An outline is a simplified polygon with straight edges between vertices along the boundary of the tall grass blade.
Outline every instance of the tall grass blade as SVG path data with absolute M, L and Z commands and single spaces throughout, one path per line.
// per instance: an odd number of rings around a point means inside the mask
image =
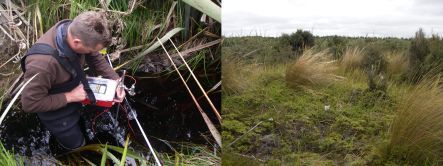
M 101 153 L 101 154 L 106 153 L 106 158 L 110 158 L 114 162 L 119 165 L 120 161 L 121 160 L 118 160 L 119 162 L 115 162 L 117 158 L 114 156 L 109 156 L 109 154 L 113 154 L 109 151 L 111 150 L 118 153 L 123 154 L 124 150 L 124 148 L 110 145 L 104 144 L 91 144 L 79 148 L 73 151 L 71 151 L 65 154 L 62 154 L 60 157 L 64 155 L 68 155 L 68 156 L 72 154 L 81 152 L 85 151 L 89 151 Z M 129 157 L 133 158 L 142 162 L 146 161 L 146 160 L 135 152 L 130 150 L 127 150 L 126 155 Z M 102 157 L 103 159 L 103 154 Z
M 169 27 L 170 20 L 173 12 L 175 10 L 173 10 L 175 7 L 177 3 L 178 2 L 174 1 L 169 11 L 165 21 L 164 29 L 167 29 L 165 28 Z
M 209 0 L 204 1 L 200 0 L 183 0 L 183 2 L 184 2 L 200 11 L 205 14 L 219 22 L 221 22 L 221 7 L 217 6 L 216 4 Z
M 120 166 L 124 166 L 126 160 L 126 156 L 128 148 L 128 144 L 130 136 L 128 135 L 126 140 L 125 143 L 124 149 L 121 160 Z
M 127 156 L 138 160 L 145 160 L 144 158 L 132 151 L 127 151 Z M 109 145 L 107 145 L 108 149 L 112 150 L 119 153 L 123 153 L 124 149 L 120 147 Z M 94 146 L 103 146 L 101 145 L 95 144 Z
M 181 53 L 184 58 L 188 57 L 191 52 L 193 52 L 206 48 L 210 47 L 217 44 L 221 43 L 222 39 L 218 39 L 201 45 L 195 46 L 197 47 L 190 48 L 181 52 Z M 173 54 L 172 53 L 171 57 L 176 57 L 180 55 L 177 53 Z
M 4 27 L 0 25 L 0 29 L 5 35 L 9 37 L 11 41 L 15 41 L 15 39 L 5 30 L 7 29 L 2 28 Z
M 7 107 L 4 111 L 1 117 L 0 118 L 0 126 L 2 122 L 7 114 L 9 110 L 15 102 L 16 101 L 18 97 L 26 86 L 40 73 L 38 73 L 36 74 L 32 77 L 22 86 L 18 92 L 11 101 Z
M 93 162 L 86 158 L 82 156 L 80 156 L 83 160 L 91 166 L 95 166 L 97 165 L 93 163 Z
M 199 104 L 191 91 L 186 83 L 186 82 L 173 61 L 171 57 L 164 46 L 163 45 L 161 41 L 157 38 L 158 41 L 161 45 L 163 49 L 167 55 L 176 72 L 177 72 L 179 76 L 186 88 L 196 106 L 200 112 L 211 134 L 214 138 L 219 146 L 222 147 L 221 136 L 220 134 L 212 122 L 203 110 Z
M 101 162 L 100 166 L 105 166 L 107 157 L 106 153 L 107 154 L 108 143 L 107 145 L 106 143 L 105 147 L 102 152 L 103 152 L 101 160 Z
M 120 160 L 111 153 L 109 151 L 105 153 L 107 154 L 107 156 L 116 164 L 122 162 Z
M 36 18 L 38 21 L 39 25 L 38 36 L 35 37 L 37 38 L 35 39 L 39 38 L 37 37 L 40 36 L 44 35 L 43 34 L 43 23 L 41 14 L 39 6 L 39 1 L 37 1 L 35 9 L 35 14 Z M 35 28 L 37 29 L 37 27 L 35 24 Z
M 176 151 L 175 156 L 175 165 L 178 166 L 180 162 L 180 157 L 178 153 Z
M 114 70 L 117 70 L 126 65 L 134 62 L 140 58 L 141 58 L 158 48 L 161 45 L 157 42 L 155 42 L 148 48 L 130 60 L 114 68 Z M 174 28 L 174 29 L 165 34 L 160 40 L 162 44 L 163 43 L 165 42 L 177 33 L 184 29 L 182 28 Z
M 169 40 L 172 44 L 180 57 L 185 65 L 189 71 L 202 92 L 210 105 L 213 111 L 217 117 L 220 122 L 221 122 L 221 117 L 217 110 L 213 104 L 211 100 L 206 93 L 206 92 L 203 88 L 193 72 L 193 71 L 189 66 L 185 59 L 183 57 L 180 52 L 177 48 L 173 41 L 170 38 Z

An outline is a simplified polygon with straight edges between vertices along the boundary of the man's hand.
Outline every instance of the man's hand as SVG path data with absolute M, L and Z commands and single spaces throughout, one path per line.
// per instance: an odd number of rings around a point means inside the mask
M 67 103 L 78 102 L 80 102 L 86 99 L 87 95 L 83 88 L 83 85 L 80 83 L 78 86 L 69 92 L 65 93 L 65 96 L 67 100 Z
M 116 95 L 114 99 L 114 102 L 120 102 L 118 103 L 122 102 L 125 96 L 125 91 L 123 85 L 123 83 L 121 83 L 122 86 L 120 86 L 120 83 L 119 84 L 116 89 Z M 120 82 L 121 81 L 121 78 L 117 79 L 116 81 Z

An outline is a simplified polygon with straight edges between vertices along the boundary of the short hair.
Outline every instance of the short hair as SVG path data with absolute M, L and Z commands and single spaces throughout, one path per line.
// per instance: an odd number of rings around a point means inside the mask
M 91 47 L 96 47 L 99 43 L 106 47 L 110 44 L 111 40 L 111 33 L 107 21 L 106 16 L 102 13 L 92 11 L 88 11 L 82 13 L 75 17 L 70 25 L 69 31 L 73 36 L 77 37 L 84 42 L 86 46 Z

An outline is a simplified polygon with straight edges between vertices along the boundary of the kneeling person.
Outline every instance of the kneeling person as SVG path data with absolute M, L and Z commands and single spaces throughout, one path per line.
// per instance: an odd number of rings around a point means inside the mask
M 111 34 L 105 16 L 97 12 L 83 12 L 72 20 L 63 20 L 59 22 L 51 28 L 42 36 L 37 41 L 28 51 L 26 55 L 22 58 L 22 69 L 24 73 L 25 82 L 36 74 L 38 74 L 25 88 L 22 93 L 21 101 L 23 110 L 30 113 L 36 113 L 43 124 L 55 137 L 62 146 L 67 149 L 75 149 L 84 145 L 85 140 L 78 123 L 80 116 L 79 112 L 82 108 L 81 102 L 87 98 L 91 99 L 95 97 L 90 92 L 83 69 L 84 64 L 87 63 L 89 67 L 104 77 L 110 79 L 118 80 L 120 76 L 110 67 L 105 58 L 97 52 L 110 44 Z M 121 102 L 125 95 L 124 90 L 117 88 L 115 102 Z

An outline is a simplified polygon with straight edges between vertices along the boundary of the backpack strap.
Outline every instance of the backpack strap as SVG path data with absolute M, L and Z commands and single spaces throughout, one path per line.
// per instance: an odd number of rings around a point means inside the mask
M 68 73 L 70 73 L 73 78 L 74 78 L 78 75 L 77 74 L 76 70 L 75 70 L 67 59 L 63 58 L 60 57 L 58 51 L 48 44 L 44 43 L 35 43 L 28 51 L 25 55 L 21 60 L 21 68 L 23 72 L 26 72 L 25 64 L 25 60 L 27 56 L 37 54 L 44 55 L 48 55 L 54 57 Z
M 25 60 L 27 56 L 34 55 L 34 54 L 45 55 L 51 56 L 55 58 L 72 77 L 74 80 L 78 76 L 80 77 L 80 81 L 83 85 L 85 91 L 92 105 L 96 105 L 96 99 L 86 79 L 86 76 L 82 70 L 79 63 L 78 65 L 77 63 L 76 69 L 73 65 L 68 59 L 60 57 L 59 54 L 58 50 L 54 48 L 48 44 L 44 43 L 35 43 L 28 51 L 25 55 L 21 60 L 21 68 L 23 72 L 26 72 L 25 64 Z M 78 63 L 79 59 L 75 57 L 76 62 Z

